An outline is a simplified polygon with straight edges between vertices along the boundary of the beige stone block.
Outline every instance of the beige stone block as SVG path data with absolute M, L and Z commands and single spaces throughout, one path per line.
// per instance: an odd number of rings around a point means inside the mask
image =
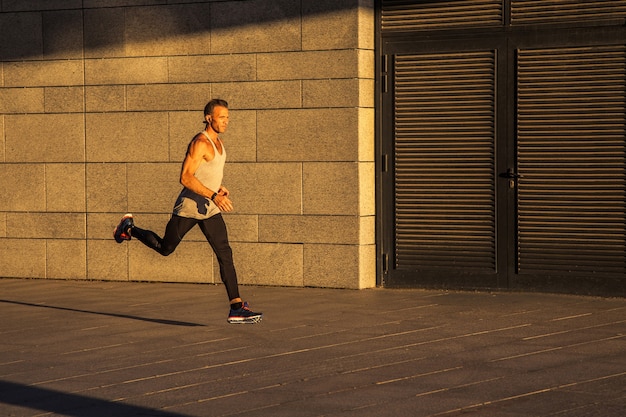
M 225 133 L 221 135 L 227 151 L 227 162 L 255 162 L 257 159 L 257 111 L 234 110 L 229 112 L 230 119 L 228 129 Z
M 93 280 L 129 281 L 128 260 L 128 250 L 130 245 L 127 243 L 118 244 L 112 239 L 106 240 L 87 240 L 87 278 Z
M 81 9 L 81 0 L 56 0 L 52 1 L 48 0 L 5 0 L 3 3 L 3 11 L 35 11 L 61 9 Z
M 5 213 L 0 213 L 0 238 L 6 238 L 7 236 L 7 229 L 6 218 L 7 214 Z
M 10 212 L 11 211 L 45 211 L 46 207 L 45 178 L 45 168 L 43 164 L 0 164 L 0 199 L 0 211 Z
M 110 213 L 99 213 L 87 212 L 87 239 L 109 240 L 113 238 L 113 231 L 118 224 L 122 216 L 126 212 Z
M 374 0 L 323 0 L 303 2 L 302 40 L 303 50 L 348 49 L 346 48 L 374 49 L 375 27 Z
M 105 7 L 100 0 L 94 0 L 98 5 L 84 6 L 84 41 L 85 57 L 90 58 L 119 57 L 124 56 L 125 52 L 124 48 L 125 42 L 125 8 L 114 8 L 110 6 Z
M 376 283 L 375 270 L 375 245 L 360 246 L 356 245 L 329 245 L 307 244 L 304 247 L 304 286 L 331 288 L 361 289 L 374 287 Z
M 84 61 L 85 69 L 85 83 L 91 85 L 140 84 L 163 83 L 167 82 L 167 57 L 142 57 L 140 58 L 120 58 L 88 59 Z
M 87 245 L 85 240 L 55 240 L 47 240 L 46 278 L 59 279 L 85 279 L 87 276 L 87 262 L 86 249 Z
M 360 216 L 359 227 L 359 243 L 362 245 L 374 245 L 376 242 L 376 218 L 374 214 L 370 216 Z
M 214 97 L 220 97 L 228 101 L 230 109 L 279 109 L 300 108 L 302 104 L 302 90 L 300 81 L 276 81 L 274 82 L 256 82 L 234 83 L 220 83 L 212 85 L 212 93 Z
M 22 87 L 63 86 L 73 86 L 82 85 L 84 80 L 83 75 L 83 60 L 51 60 L 49 61 L 34 61 L 12 62 L 5 62 L 4 65 L 5 86 Z
M 375 215 L 376 209 L 375 200 L 376 202 L 375 183 L 375 166 L 374 162 L 363 162 L 358 164 L 359 172 L 359 214 L 363 216 L 371 216 Z
M 248 163 L 227 163 L 225 169 L 224 184 L 230 191 L 234 207 L 234 214 L 302 214 L 302 165 L 298 163 L 267 164 L 261 163 L 254 164 Z
M 359 0 L 358 19 L 358 49 L 364 49 L 375 50 L 375 37 L 376 31 L 375 27 L 376 25 L 375 0 Z
M 375 159 L 375 113 L 374 109 L 366 108 L 365 109 L 361 108 L 358 112 L 358 130 L 359 142 L 358 161 L 369 161 L 373 162 Z
M 0 88 L 0 113 L 40 113 L 44 112 L 44 88 Z
M 211 96 L 211 88 L 210 84 L 160 84 L 156 85 L 140 85 L 127 87 L 127 108 L 129 111 L 189 110 L 203 109 L 207 101 L 207 97 Z
M 211 4 L 211 50 L 212 54 L 229 53 L 288 51 L 299 50 L 301 46 L 301 34 L 300 3 L 292 0 L 249 0 L 244 2 L 235 1 L 217 2 Z
M 267 285 L 290 286 L 303 286 L 303 246 L 298 244 L 255 243 L 232 243 L 235 266 L 237 271 L 239 283 L 243 285 Z
M 86 215 L 82 213 L 40 213 L 34 212 L 22 213 L 13 212 L 7 214 L 7 233 L 9 237 L 13 237 L 45 239 L 57 239 L 72 238 L 83 239 L 86 235 Z M 71 234 L 68 234 L 68 225 L 72 225 Z
M 358 109 L 307 109 L 274 111 L 270 110 L 263 110 L 258 112 L 258 161 L 352 161 L 357 159 L 358 153 Z
M 128 210 L 133 213 L 137 212 L 158 213 L 171 213 L 176 199 L 182 188 L 179 182 L 181 163 L 152 163 L 150 164 L 129 164 L 127 169 L 128 177 L 128 199 L 129 205 Z
M 186 154 L 189 143 L 195 136 L 205 128 L 203 121 L 203 107 L 191 111 L 169 112 L 169 148 L 170 162 L 177 162 L 182 163 Z
M 45 59 L 83 59 L 83 19 L 81 10 L 59 10 L 42 13 L 43 29 L 43 47 Z M 59 2 L 56 1 L 58 9 L 61 9 Z
M 358 78 L 359 52 L 355 50 L 338 50 L 336 51 L 316 51 L 260 54 L 257 59 L 257 76 L 259 80 L 293 80 L 339 78 Z
M 359 31 L 358 10 L 359 0 L 319 0 L 303 2 L 302 35 L 302 41 L 303 49 L 308 50 L 337 49 L 357 48 Z
M 357 162 L 314 162 L 303 164 L 303 214 L 330 215 L 359 215 L 359 167 Z
M 206 4 L 187 4 L 183 5 L 161 5 L 150 7 L 141 7 L 127 8 L 125 16 L 125 48 L 127 56 L 181 55 L 192 55 L 209 54 L 211 50 L 211 38 L 208 23 L 210 19 L 209 13 L 210 9 Z
M 182 282 L 214 283 L 213 270 L 214 255 L 208 242 L 197 242 L 183 241 L 171 255 L 164 257 L 151 249 L 140 244 L 129 245 L 129 262 L 130 280 L 139 281 Z
M 6 162 L 83 162 L 85 158 L 84 133 L 84 120 L 82 114 L 45 114 L 43 115 L 10 115 L 5 117 L 6 141 Z M 37 135 L 38 146 L 32 146 L 32 142 L 24 139 L 25 131 L 30 135 Z M 45 131 L 39 130 L 34 130 L 34 126 L 45 126 Z
M 0 115 L 0 162 L 5 162 L 5 141 L 4 116 Z
M 257 215 L 239 215 L 228 213 L 223 213 L 224 219 L 227 226 L 228 234 L 230 242 L 259 242 L 259 220 Z
M 327 108 L 338 107 L 373 107 L 374 101 L 374 81 L 369 79 L 365 80 L 357 79 L 331 79 L 327 80 L 303 80 L 303 106 L 306 108 L 323 107 Z
M 267 216 L 259 216 L 259 241 L 264 242 L 289 243 L 321 243 L 344 244 L 359 244 L 360 217 L 355 216 L 299 216 L 277 215 Z
M 46 193 L 47 211 L 64 212 L 84 212 L 86 208 L 86 195 L 85 191 L 86 187 L 86 170 L 84 164 L 50 164 L 46 165 Z
M 135 6 L 139 6 L 152 4 L 156 4 L 175 3 L 171 0 L 83 0 L 83 8 L 95 8 L 112 7 Z M 190 1 L 183 1 L 184 3 L 188 3 Z M 196 0 L 191 1 L 195 2 Z M 212 1 L 214 0 L 207 0 Z
M 91 112 L 117 112 L 126 110 L 126 90 L 125 86 L 87 86 L 85 89 L 85 103 L 86 111 Z
M 146 112 L 129 112 L 123 113 L 86 114 L 86 128 L 87 162 L 161 162 L 169 160 L 169 149 L 167 125 L 167 112 L 150 113 Z
M 20 239 L 0 239 L 0 277 L 9 278 L 45 278 L 46 270 L 46 241 L 42 239 Z
M 42 21 L 40 13 L 7 13 L 10 11 L 6 7 L 5 2 L 2 3 L 2 13 L 0 13 L 0 46 L 0 61 L 6 61 L 32 59 L 41 59 L 43 50 L 42 27 Z
M 84 101 L 84 87 L 46 87 L 44 91 L 45 103 L 45 111 L 48 113 L 70 113 L 83 112 L 85 108 Z
M 125 213 L 128 209 L 127 175 L 126 164 L 116 163 L 109 163 L 105 164 L 86 164 L 86 191 L 87 209 L 88 213 L 109 212 Z
M 252 54 L 236 54 L 232 55 L 208 55 L 186 56 L 172 56 L 168 57 L 169 76 L 169 81 L 173 83 L 191 83 L 224 82 L 251 81 L 256 80 L 256 55 Z
M 357 50 L 358 62 L 358 78 L 367 79 L 375 79 L 375 55 L 373 50 Z

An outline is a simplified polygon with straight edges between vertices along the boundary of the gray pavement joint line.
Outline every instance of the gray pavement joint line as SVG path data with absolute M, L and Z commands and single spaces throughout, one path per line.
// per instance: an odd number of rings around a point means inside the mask
M 539 354 L 551 352 L 564 349 L 596 343 L 619 339 L 626 337 L 626 335 L 618 335 L 614 336 L 600 339 L 596 339 L 578 343 L 551 348 L 534 351 L 512 356 L 495 359 L 489 361 L 490 363 L 508 360 Z
M 502 376 L 500 377 L 491 378 L 487 379 L 458 385 L 450 387 L 442 388 L 437 390 L 433 390 L 421 393 L 416 394 L 415 397 L 421 397 L 435 394 L 445 392 L 452 391 L 458 389 L 465 388 L 485 383 L 492 382 L 504 379 L 506 377 Z
M 537 309 L 533 310 L 524 310 L 508 314 L 503 315 L 500 317 L 509 317 L 521 315 L 534 313 L 543 311 L 541 310 L 543 309 Z
M 581 381 L 572 382 L 529 392 L 484 402 L 470 405 L 427 416 L 430 417 L 434 417 L 454 413 L 467 411 L 481 407 L 491 405 L 523 398 L 545 393 L 559 390 L 589 383 L 601 381 L 626 375 L 626 371 L 621 373 L 613 374 L 604 376 Z
M 260 360 L 308 352 L 356 343 L 401 335 L 440 328 L 445 326 L 435 326 L 433 327 L 385 335 L 375 336 L 374 337 L 339 343 L 285 352 L 269 355 L 227 362 L 221 364 L 209 365 L 202 367 L 189 369 L 172 373 L 172 375 L 209 369 L 225 366 L 230 366 Z M 472 333 L 447 338 L 443 338 L 398 346 L 390 349 L 397 349 L 422 345 L 426 344 L 452 340 L 460 338 L 468 337 L 515 329 L 530 326 L 528 323 L 520 325 Z M 176 360 L 174 358 L 166 360 L 101 371 L 94 373 L 88 373 L 38 382 L 29 385 L 33 386 L 73 379 L 124 370 L 147 366 L 158 363 L 165 363 Z M 163 376 L 169 376 L 168 373 Z
M 427 304 L 429 305 L 425 305 L 415 306 L 403 308 L 391 310 L 382 311 L 378 312 L 381 314 L 385 314 L 401 312 L 408 310 L 423 309 L 423 308 L 434 307 L 439 306 L 439 304 Z
M 138 382 L 171 376 L 180 375 L 187 373 L 241 364 L 260 360 L 269 359 L 297 354 L 347 345 L 355 343 L 361 343 L 365 341 L 375 340 L 386 337 L 403 335 L 420 331 L 425 329 L 420 329 L 411 331 L 403 332 L 387 335 L 376 336 L 355 341 L 344 342 L 321 346 L 313 348 L 300 349 L 268 355 L 243 359 L 210 365 L 206 365 L 199 367 L 192 368 L 156 375 L 152 375 L 141 378 L 120 382 L 119 384 Z
M 313 395 L 307 398 L 317 398 L 337 394 L 348 391 L 351 391 L 373 385 L 382 385 L 410 379 L 439 374 L 456 370 L 463 368 L 462 365 L 458 367 L 448 368 L 410 376 L 393 380 L 383 381 L 372 384 L 367 384 L 356 387 L 350 387 L 339 390 L 331 391 Z M 215 396 L 191 402 L 163 407 L 162 409 L 164 410 L 177 407 L 183 407 L 188 405 L 206 402 L 239 395 L 247 394 L 253 392 L 259 391 L 281 386 L 281 384 L 272 384 L 272 385 L 239 392 Z M 273 407 L 276 407 L 282 405 L 280 402 Z M 270 405 L 262 408 L 265 409 L 270 408 Z
M 370 340 L 374 340 L 390 336 L 391 335 L 382 335 L 356 341 L 352 341 L 304 349 L 245 359 L 227 362 L 220 364 L 209 365 L 156 375 L 152 375 L 141 378 L 137 378 L 132 380 L 127 380 L 105 386 L 92 387 L 85 389 L 75 391 L 74 393 L 86 392 L 87 391 L 131 383 L 184 374 L 191 372 L 196 372 L 225 366 L 229 366 L 278 357 L 341 346 L 353 343 L 359 343 Z M 73 376 L 35 383 L 29 385 L 39 385 L 52 382 L 57 382 L 86 376 L 90 376 L 113 372 L 116 370 L 123 370 L 137 368 L 143 366 L 148 366 L 153 363 L 148 363 L 112 370 L 108 370 L 95 373 L 85 374 Z M 421 329 L 406 332 L 402 332 L 392 335 L 403 335 L 407 333 L 411 333 L 436 328 L 442 326 L 436 326 L 438 327 Z M 168 360 L 154 362 L 156 363 L 167 363 L 178 359 L 170 359 Z M 201 354 L 195 356 L 208 355 L 206 354 Z M 240 347 L 237 349 L 243 349 Z
M 20 360 L 16 360 L 2 363 L 0 363 L 0 366 L 10 365 L 14 364 L 21 363 L 25 362 L 27 360 L 21 359 Z
M 504 378 L 506 377 L 498 377 L 494 378 L 491 378 L 453 386 L 416 394 L 415 397 L 420 397 L 437 394 L 478 385 L 485 383 L 493 382 Z M 388 401 L 369 404 L 358 407 L 352 408 L 350 411 L 362 410 L 367 408 L 378 407 L 391 403 L 393 401 Z
M 167 376 L 171 376 L 168 374 L 164 374 L 160 375 L 151 375 L 146 377 L 120 381 L 113 383 L 85 388 L 69 392 L 72 394 L 78 394 L 101 389 L 110 388 L 127 384 L 130 384 L 138 382 L 143 382 L 149 380 Z M 212 383 L 217 382 L 224 378 L 220 378 L 216 380 L 204 381 L 201 383 L 194 384 L 190 384 L 184 387 L 191 387 L 208 383 Z M 249 348 L 249 346 L 232 349 L 214 353 L 219 353 L 228 352 L 236 350 L 240 350 Z M 175 390 L 180 387 L 174 387 L 174 389 L 170 389 L 160 390 L 164 392 Z M 208 354 L 204 354 L 200 355 L 194 355 L 190 357 L 206 356 Z M 152 393 L 148 392 L 141 395 L 139 397 L 147 395 Z M 133 397 L 123 398 L 124 399 L 128 399 Z M 170 361 L 176 361 L 174 358 Z M 159 390 L 154 393 L 160 392 Z
M 85 348 L 77 350 L 60 353 L 60 355 L 69 355 L 77 353 L 90 352 L 100 350 L 108 349 L 121 346 L 126 346 L 134 343 L 132 342 L 128 343 L 122 344 L 115 344 L 102 346 L 98 346 L 90 348 Z
M 203 366 L 159 375 L 152 375 L 134 380 L 126 381 L 121 381 L 119 384 L 142 381 L 176 375 L 180 375 L 189 372 L 194 372 L 226 366 L 237 365 L 254 361 L 298 354 L 299 353 L 309 352 L 357 343 L 389 337 L 396 336 L 403 336 L 407 334 L 435 328 L 442 326 L 437 327 L 414 330 L 409 331 L 377 336 L 353 341 L 344 342 L 310 348 L 278 353 L 270 355 L 256 357 Z M 146 366 L 158 363 L 164 363 L 174 361 L 177 359 L 169 359 L 165 360 L 113 369 L 86 374 L 76 375 L 45 381 L 38 382 L 28 385 L 39 385 L 84 377 L 97 375 Z M 203 353 L 195 356 L 207 355 Z M 242 349 L 239 346 L 237 350 Z
M 457 370 L 464 367 L 460 366 L 459 367 L 447 368 L 411 376 L 394 380 L 377 382 L 372 384 L 366 384 L 359 386 L 352 386 L 339 390 L 331 391 L 312 395 L 304 399 L 305 400 L 313 398 L 319 398 L 365 388 L 369 386 L 382 385 L 406 380 L 408 379 L 434 375 Z M 354 411 L 372 407 L 375 406 L 380 405 L 380 402 L 375 404 L 371 404 L 365 405 L 351 409 L 350 411 Z M 253 411 L 256 411 L 260 408 L 256 408 L 251 410 L 240 411 L 235 414 L 227 414 L 230 415 L 235 415 L 249 413 Z M 274 405 L 267 405 L 259 409 L 265 409 L 277 407 L 284 404 L 278 403 Z M 254 392 L 266 389 L 273 388 L 270 386 L 252 390 L 249 392 Z M 484 382 L 482 381 L 473 383 L 468 384 L 464 384 L 469 386 Z M 490 380 L 484 381 L 487 382 Z
M 567 320 L 578 318 L 585 317 L 593 315 L 593 313 L 583 313 L 585 314 L 581 314 L 570 316 L 561 317 L 557 318 L 554 318 L 549 321 L 553 322 Z
M 399 378 L 390 379 L 390 380 L 381 381 L 374 383 L 377 385 L 382 385 L 399 382 L 421 377 L 434 375 L 447 372 L 463 369 L 463 366 L 459 366 L 455 367 L 447 368 L 424 373 L 407 376 Z
M 333 360 L 350 358 L 351 357 L 366 355 L 370 355 L 376 353 L 386 352 L 394 350 L 403 349 L 433 343 L 443 342 L 466 337 L 477 336 L 490 333 L 514 329 L 531 326 L 531 324 L 522 324 L 522 325 L 486 331 L 484 331 L 466 334 L 445 338 L 436 339 L 432 340 L 414 343 L 398 345 L 391 347 L 370 351 L 337 357 L 332 359 Z M 435 327 L 423 329 L 426 330 L 431 330 L 440 328 L 446 326 L 435 326 Z
M 237 376 L 222 377 L 189 384 L 166 388 L 154 391 L 144 393 L 130 397 L 118 399 L 119 401 L 145 397 L 178 390 L 192 388 L 210 384 L 213 385 L 216 383 L 227 380 L 242 378 L 242 375 L 235 375 Z M 283 386 L 293 383 L 293 381 L 288 382 L 274 383 L 269 385 L 241 392 L 238 394 L 243 394 L 251 392 L 255 392 Z M 326 377 L 327 374 L 314 376 L 316 377 L 308 379 L 317 379 Z M 390 362 L 387 366 L 396 364 Z M 118 384 L 110 384 L 112 386 Z
M 162 364 L 174 361 L 177 359 L 165 359 L 147 363 L 138 364 L 117 368 L 94 372 L 81 374 L 41 381 L 29 384 L 25 384 L 25 386 L 35 386 L 64 381 L 80 378 L 106 374 L 109 373 L 128 370 L 133 369 L 149 366 L 157 364 Z
M 419 361 L 427 359 L 427 357 L 420 357 L 417 358 L 400 361 L 385 363 L 373 366 L 365 367 L 356 369 L 352 369 L 345 371 L 340 372 L 342 375 L 368 371 L 371 370 L 383 368 L 389 366 L 397 365 L 402 364 Z
M 596 325 L 583 327 L 557 332 L 549 333 L 522 338 L 521 340 L 530 340 L 558 335 L 585 330 L 609 326 L 612 325 L 624 323 L 626 322 L 626 320 L 622 320 L 616 322 L 604 323 Z
M 326 332 L 313 334 L 309 335 L 301 336 L 289 339 L 292 341 L 299 340 L 321 336 L 326 336 L 334 334 L 346 333 L 355 330 L 352 328 L 347 328 L 339 330 Z M 372 329 L 378 327 L 387 326 L 391 324 L 395 324 L 400 323 L 400 320 L 395 321 L 380 323 L 374 325 L 368 326 L 368 329 Z
M 389 349 L 394 349 L 412 347 L 428 344 L 448 341 L 458 339 L 475 336 L 479 336 L 498 332 L 512 330 L 532 326 L 532 324 L 528 323 L 519 325 L 501 328 L 476 332 L 469 333 L 445 338 L 436 339 L 413 343 L 398 346 Z M 437 327 L 443 327 L 442 325 Z

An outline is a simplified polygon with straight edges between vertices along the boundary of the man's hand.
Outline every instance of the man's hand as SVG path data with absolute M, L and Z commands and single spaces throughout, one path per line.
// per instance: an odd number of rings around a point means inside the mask
M 229 196 L 229 191 L 226 187 L 222 186 L 221 185 L 219 191 L 218 189 L 218 194 L 224 195 L 225 196 Z
M 226 194 L 218 194 L 213 200 L 213 201 L 220 210 L 224 212 L 229 212 L 233 210 L 233 205 L 231 201 L 227 196 Z

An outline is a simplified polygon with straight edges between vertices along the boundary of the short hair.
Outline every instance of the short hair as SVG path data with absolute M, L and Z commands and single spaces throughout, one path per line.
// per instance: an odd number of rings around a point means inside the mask
M 221 106 L 222 107 L 228 108 L 228 104 L 225 100 L 217 98 L 209 101 L 206 105 L 204 109 L 204 116 L 212 114 L 215 107 Z M 205 122 L 206 124 L 206 119 Z

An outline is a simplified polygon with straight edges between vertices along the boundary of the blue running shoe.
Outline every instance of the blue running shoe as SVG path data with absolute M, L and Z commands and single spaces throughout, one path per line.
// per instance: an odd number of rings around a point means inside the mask
M 247 302 L 244 302 L 241 308 L 235 310 L 231 309 L 230 310 L 227 321 L 232 324 L 252 324 L 260 322 L 262 319 L 262 313 L 259 313 L 251 311 Z
M 117 243 L 121 243 L 126 240 L 131 240 L 131 233 L 130 229 L 134 226 L 133 218 L 132 214 L 125 214 L 122 218 L 120 222 L 114 231 L 114 238 Z

